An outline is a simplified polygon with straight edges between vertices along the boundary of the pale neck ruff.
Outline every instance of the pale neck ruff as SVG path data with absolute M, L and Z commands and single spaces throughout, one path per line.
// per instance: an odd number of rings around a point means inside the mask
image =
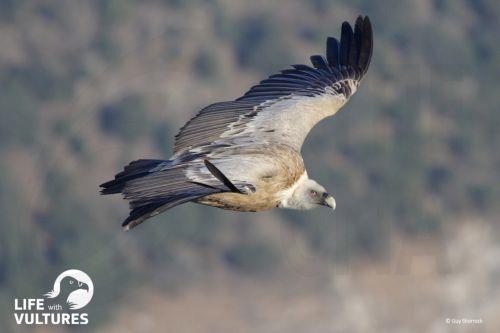
M 307 171 L 304 171 L 304 172 L 294 184 L 288 188 L 278 192 L 276 196 L 277 196 L 278 202 L 278 207 L 281 208 L 294 208 L 296 207 L 296 203 L 294 198 L 293 195 L 296 189 L 305 182 L 309 179 L 307 173 Z

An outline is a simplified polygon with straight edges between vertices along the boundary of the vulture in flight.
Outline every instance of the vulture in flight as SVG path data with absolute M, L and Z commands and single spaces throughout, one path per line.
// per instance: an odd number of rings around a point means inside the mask
M 330 36 L 326 42 L 326 58 L 320 55 L 311 56 L 312 67 L 305 65 L 294 65 L 260 82 L 236 100 L 216 103 L 205 107 L 182 127 L 176 137 L 172 156 L 169 160 L 140 159 L 130 163 L 110 181 L 100 185 L 102 194 L 122 193 L 130 206 L 130 214 L 123 223 L 126 230 L 133 228 L 149 218 L 180 204 L 191 202 L 237 211 L 264 211 L 275 207 L 294 209 L 309 209 L 319 206 L 335 207 L 335 200 L 322 186 L 308 177 L 301 154 L 301 147 L 308 133 L 319 121 L 336 113 L 356 91 L 369 66 L 373 47 L 372 27 L 368 17 L 358 16 L 353 29 L 347 21 L 342 24 L 340 41 Z

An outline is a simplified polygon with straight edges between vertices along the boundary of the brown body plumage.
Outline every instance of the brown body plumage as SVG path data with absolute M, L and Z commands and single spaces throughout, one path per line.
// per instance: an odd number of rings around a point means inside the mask
M 290 188 L 304 174 L 305 170 L 304 164 L 301 155 L 291 148 L 285 145 L 279 145 L 277 146 L 264 147 L 257 152 L 265 158 L 273 157 L 273 163 L 276 169 L 272 172 L 261 175 L 257 181 L 252 184 L 254 188 L 248 191 L 244 194 L 228 192 L 209 195 L 196 200 L 195 202 L 202 204 L 224 209 L 248 212 L 255 212 L 268 210 L 277 207 L 279 203 L 279 197 L 278 193 L 284 189 Z

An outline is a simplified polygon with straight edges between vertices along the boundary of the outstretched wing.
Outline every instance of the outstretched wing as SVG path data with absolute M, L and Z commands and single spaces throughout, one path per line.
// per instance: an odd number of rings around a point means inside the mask
M 326 60 L 323 56 L 315 55 L 311 57 L 312 67 L 304 65 L 295 65 L 279 74 L 273 75 L 254 86 L 241 97 L 234 101 L 215 103 L 203 109 L 193 118 L 184 125 L 176 136 L 174 155 L 196 147 L 217 144 L 285 144 L 299 151 L 307 135 L 313 126 L 321 120 L 336 113 L 355 92 L 362 78 L 368 69 L 373 49 L 373 34 L 369 17 L 358 16 L 353 30 L 348 22 L 343 22 L 340 42 L 331 36 L 327 40 Z

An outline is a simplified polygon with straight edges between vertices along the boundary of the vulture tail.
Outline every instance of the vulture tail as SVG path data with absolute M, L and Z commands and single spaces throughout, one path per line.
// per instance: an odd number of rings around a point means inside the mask
M 123 221 L 122 226 L 128 230 L 140 224 L 147 219 L 176 206 L 210 194 L 222 192 L 225 190 L 191 182 L 185 175 L 186 164 L 174 164 L 170 161 L 158 160 L 138 160 L 132 162 L 124 168 L 124 170 L 116 175 L 114 180 L 109 181 L 100 185 L 102 194 L 107 194 L 122 193 L 124 198 L 128 200 L 131 211 L 129 216 Z
M 110 181 L 104 183 L 100 185 L 101 189 L 101 194 L 107 195 L 108 194 L 114 194 L 122 192 L 127 182 L 132 180 L 138 178 L 148 175 L 155 168 L 166 161 L 162 160 L 150 159 L 139 159 L 141 160 L 132 161 L 129 165 L 125 166 L 123 171 L 115 175 L 114 179 Z

